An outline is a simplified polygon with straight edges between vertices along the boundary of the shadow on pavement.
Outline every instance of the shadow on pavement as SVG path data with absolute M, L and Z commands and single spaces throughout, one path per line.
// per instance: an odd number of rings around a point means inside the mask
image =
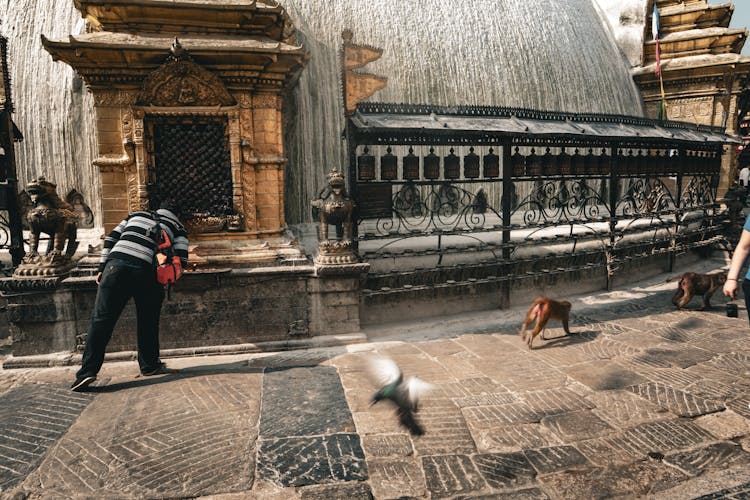
M 565 335 L 546 339 L 544 344 L 535 346 L 533 350 L 562 347 L 577 344 L 581 344 L 595 340 L 599 336 L 601 332 L 590 330 L 585 330 L 583 331 L 574 331 L 569 335 Z
M 88 387 L 86 391 L 80 392 L 95 393 L 106 393 L 138 388 L 164 383 L 168 383 L 193 377 L 231 373 L 262 373 L 264 369 L 263 367 L 248 366 L 248 362 L 244 360 L 239 362 L 209 365 L 199 365 L 180 369 L 177 373 L 145 377 L 140 375 L 130 380 L 120 382 L 108 383 L 105 385 L 93 385 Z

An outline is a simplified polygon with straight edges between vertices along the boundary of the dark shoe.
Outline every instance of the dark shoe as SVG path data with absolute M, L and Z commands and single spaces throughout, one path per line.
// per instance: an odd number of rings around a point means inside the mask
M 166 374 L 174 374 L 180 371 L 176 369 L 171 369 L 167 367 L 165 363 L 161 362 L 155 369 L 143 371 L 140 373 L 144 376 L 150 376 Z
M 85 377 L 77 378 L 71 386 L 71 390 L 75 392 L 82 392 L 86 390 L 90 384 L 96 380 L 96 376 L 83 376 Z

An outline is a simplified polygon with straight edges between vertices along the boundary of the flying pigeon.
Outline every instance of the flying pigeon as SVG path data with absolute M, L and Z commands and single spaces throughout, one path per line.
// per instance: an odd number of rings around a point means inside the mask
M 414 415 L 418 410 L 419 399 L 432 388 L 432 385 L 414 376 L 409 377 L 405 382 L 402 372 L 394 361 L 385 357 L 374 357 L 369 360 L 369 374 L 374 384 L 380 388 L 372 397 L 371 406 L 382 400 L 388 400 L 396 405 L 399 423 L 407 429 L 413 435 L 419 436 L 424 434 L 424 430 L 415 419 Z

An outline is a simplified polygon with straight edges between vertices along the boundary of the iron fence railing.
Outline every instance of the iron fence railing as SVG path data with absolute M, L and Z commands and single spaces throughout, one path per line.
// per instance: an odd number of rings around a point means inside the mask
M 596 251 L 606 257 L 597 263 L 586 262 L 582 267 L 606 266 L 610 278 L 624 262 L 650 255 L 673 254 L 722 240 L 723 216 L 716 201 L 722 150 L 715 148 L 641 148 L 627 151 L 612 145 L 584 155 L 567 153 L 564 147 L 547 147 L 544 155 L 537 155 L 532 146 L 514 146 L 512 155 L 503 145 L 430 146 L 422 156 L 414 146 L 359 146 L 350 175 L 354 181 L 352 190 L 358 207 L 357 240 L 361 257 L 367 261 L 401 259 L 399 273 L 410 270 L 406 258 L 414 259 L 416 268 L 428 261 L 419 257 L 434 257 L 432 264 L 445 267 L 452 257 L 463 256 L 464 265 L 473 265 L 471 254 L 505 263 L 539 259 L 554 250 L 572 255 Z M 528 272 L 516 277 L 511 273 L 491 278 L 498 281 L 528 277 Z M 539 275 L 573 270 L 569 269 L 539 269 Z M 645 246 L 633 254 L 633 245 Z

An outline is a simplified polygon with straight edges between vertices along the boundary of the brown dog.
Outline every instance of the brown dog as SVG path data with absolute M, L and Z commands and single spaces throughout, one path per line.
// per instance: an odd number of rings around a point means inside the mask
M 691 272 L 687 272 L 679 277 L 678 288 L 672 299 L 673 304 L 679 309 L 681 309 L 690 302 L 695 295 L 703 295 L 703 305 L 696 310 L 711 309 L 710 298 L 716 290 L 723 286 L 727 277 L 726 273 L 702 274 Z M 673 281 L 678 278 L 674 278 L 667 281 Z
M 561 321 L 566 334 L 571 334 L 569 327 L 569 318 L 571 307 L 571 303 L 567 301 L 559 301 L 545 297 L 538 297 L 531 306 L 527 314 L 520 333 L 523 341 L 527 342 L 528 348 L 531 349 L 534 338 L 541 332 L 543 340 L 547 340 L 544 336 L 544 330 L 549 319 L 556 319 Z M 526 330 L 528 327 L 536 318 L 536 323 L 531 333 L 527 337 Z

